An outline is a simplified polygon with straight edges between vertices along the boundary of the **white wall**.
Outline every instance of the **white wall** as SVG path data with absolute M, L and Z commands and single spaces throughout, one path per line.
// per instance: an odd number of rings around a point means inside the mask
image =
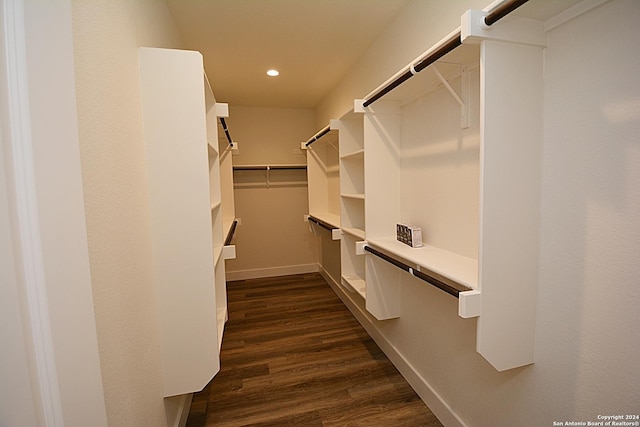
M 637 413 L 640 394 L 640 312 L 639 265 L 637 261 L 640 254 L 640 86 L 640 52 L 636 43 L 640 38 L 640 3 L 634 0 L 616 0 L 549 32 L 549 47 L 546 52 L 545 133 L 543 166 L 540 285 L 538 318 L 536 384 L 537 406 L 546 408 L 548 419 L 593 417 L 604 412 L 625 414 Z
M 151 250 L 139 81 L 138 50 L 139 46 L 180 48 L 181 41 L 165 3 L 160 0 L 78 0 L 73 2 L 73 23 L 80 144 L 89 250 L 100 358 L 109 426 L 153 425 L 161 426 L 166 424 L 161 377 L 155 294 L 151 264 Z
M 241 224 L 236 230 L 234 241 L 236 248 L 236 259 L 227 261 L 227 276 L 229 280 L 317 271 L 318 242 L 309 231 L 308 224 L 303 221 L 304 215 L 308 213 L 308 198 L 306 184 L 302 186 L 267 186 L 258 184 L 250 187 L 238 187 L 234 190 L 236 217 L 241 219 Z M 232 106 L 227 121 L 230 133 L 239 146 L 239 154 L 233 156 L 233 165 L 278 164 L 306 164 L 306 157 L 300 149 L 300 143 L 315 134 L 313 110 Z M 305 178 L 305 172 L 282 172 L 272 171 L 272 178 L 289 176 L 298 180 Z M 264 172 L 250 172 L 254 183 L 264 182 Z
M 536 364 L 498 373 L 475 350 L 476 320 L 457 317 L 457 300 L 416 280 L 407 280 L 402 290 L 402 313 L 398 320 L 379 322 L 364 314 L 360 300 L 342 292 L 346 302 L 446 425 L 491 426 L 549 426 L 555 421 L 597 421 L 597 415 L 636 414 L 640 385 L 639 353 L 640 295 L 638 289 L 640 242 L 640 146 L 637 139 L 640 134 L 640 52 L 635 44 L 640 37 L 640 3 L 633 0 L 613 0 L 551 30 L 546 54 L 545 124 L 543 162 L 540 277 L 536 341 Z M 368 61 L 367 56 L 342 84 L 346 98 L 360 95 L 355 79 L 367 82 L 374 78 L 360 66 Z M 327 111 L 338 112 L 343 96 L 334 92 L 317 111 L 321 123 Z M 438 37 L 429 37 L 435 42 L 458 25 L 453 9 Z M 369 50 L 373 56 L 388 49 L 381 40 Z M 413 31 L 407 26 L 403 36 L 413 39 Z M 396 64 L 396 70 L 405 65 L 410 58 Z M 391 26 L 387 33 L 404 29 Z M 407 11 L 423 3 L 413 2 Z
M 316 108 L 316 124 L 318 128 L 326 126 L 330 119 L 339 118 L 345 113 L 353 108 L 353 99 L 364 97 L 401 68 L 405 66 L 460 25 L 460 17 L 467 9 L 481 9 L 492 2 L 489 0 L 412 0 L 392 23 L 369 48 L 341 81 Z
M 0 264 L 0 341 L 2 345 L 0 352 L 0 426 L 50 425 L 84 426 L 88 423 L 97 426 L 107 425 L 97 347 L 81 184 L 74 82 L 70 1 L 62 0 L 41 3 L 16 0 L 2 0 L 1 9 L 0 110 L 1 129 L 0 146 Z

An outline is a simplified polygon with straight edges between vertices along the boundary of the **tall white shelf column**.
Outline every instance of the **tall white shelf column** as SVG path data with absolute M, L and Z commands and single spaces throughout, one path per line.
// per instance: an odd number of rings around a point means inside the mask
M 545 23 L 530 19 L 511 17 L 488 28 L 483 23 L 486 12 L 470 10 L 462 16 L 461 37 L 464 44 L 480 44 L 481 64 L 480 86 L 481 100 L 481 160 L 480 183 L 481 189 L 479 267 L 478 287 L 481 297 L 481 311 L 478 322 L 477 337 L 477 349 L 498 371 L 534 363 L 534 347 L 539 256 L 540 201 L 543 118 L 543 50 L 546 45 Z
M 356 243 L 365 240 L 365 205 L 364 144 L 363 120 L 361 114 L 355 114 L 351 111 L 336 121 L 339 137 L 340 169 L 340 210 L 342 230 L 341 247 L 341 284 L 351 289 L 366 299 L 365 265 L 363 257 L 356 254 Z
M 353 109 L 364 116 L 365 240 L 356 252 L 365 255 L 366 308 L 378 321 L 402 316 L 402 288 L 406 282 L 426 275 L 458 289 L 458 314 L 464 318 L 478 317 L 476 350 L 499 371 L 533 363 L 538 269 L 542 126 L 543 54 L 546 38 L 544 23 L 519 17 L 511 16 L 489 27 L 484 24 L 482 11 L 469 11 L 463 15 L 460 32 L 462 45 L 378 101 L 365 107 L 364 102 L 357 100 Z M 419 248 L 412 248 L 395 240 L 395 223 L 411 223 L 422 227 L 426 244 Z M 385 256 L 401 263 L 408 273 L 387 262 Z M 436 49 L 438 45 L 416 60 L 416 64 Z M 378 255 L 365 252 L 365 246 L 374 249 Z
M 211 215 L 220 199 L 218 155 L 216 150 L 207 143 L 207 113 L 202 55 L 192 51 L 149 48 L 141 48 L 139 52 L 142 101 L 154 278 L 156 287 L 164 395 L 167 397 L 201 391 L 219 370 L 219 343 L 221 332 L 217 316 L 223 296 L 216 288 L 214 247 L 218 247 L 220 231 L 217 215 Z

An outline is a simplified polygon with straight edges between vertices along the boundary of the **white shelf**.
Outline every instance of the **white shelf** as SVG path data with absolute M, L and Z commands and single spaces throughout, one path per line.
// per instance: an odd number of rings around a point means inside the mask
M 365 240 L 365 232 L 363 229 L 348 227 L 343 227 L 342 230 L 343 232 L 362 240 Z
M 357 293 L 364 298 L 366 298 L 366 285 L 365 280 L 359 277 L 349 276 L 342 276 L 343 282 L 349 286 Z
M 213 202 L 211 205 L 211 211 L 213 211 L 221 207 L 222 203 L 221 201 L 216 201 L 218 202 Z
M 412 263 L 425 268 L 437 274 L 471 289 L 478 289 L 478 261 L 473 259 L 456 254 L 433 246 L 427 245 L 417 248 L 413 248 L 396 240 L 393 236 L 386 238 L 382 238 L 368 239 L 367 241 L 370 245 L 375 246 Z
M 336 228 L 340 228 L 340 217 L 339 215 L 327 212 L 311 212 L 309 215 L 328 224 Z
M 341 156 L 340 157 L 341 160 L 346 160 L 362 158 L 364 157 L 364 149 L 360 149 L 360 150 L 345 154 Z
M 223 246 L 221 245 L 217 245 L 215 246 L 214 247 L 214 263 L 216 267 L 222 258 Z
M 360 193 L 348 194 L 344 193 L 340 195 L 342 196 L 340 197 L 353 199 L 364 200 L 365 198 L 365 194 Z

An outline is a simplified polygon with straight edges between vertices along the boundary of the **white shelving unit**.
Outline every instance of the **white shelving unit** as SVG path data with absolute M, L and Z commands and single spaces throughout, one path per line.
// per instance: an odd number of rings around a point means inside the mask
M 222 252 L 221 241 L 222 202 L 219 181 L 219 156 L 216 144 L 207 143 L 218 139 L 211 129 L 212 111 L 219 109 L 203 76 L 203 61 L 200 53 L 191 51 L 148 48 L 141 48 L 139 52 L 147 177 L 148 183 L 154 276 L 157 294 L 164 396 L 168 397 L 200 391 L 219 370 L 219 348 L 224 320 L 221 311 L 226 309 L 226 298 L 223 272 L 221 277 L 217 261 Z
M 225 241 L 235 217 L 233 194 L 233 176 L 229 177 L 229 170 L 232 166 L 231 163 L 230 148 L 228 144 L 220 144 L 218 125 L 219 117 L 229 117 L 227 104 L 217 102 L 205 74 L 204 79 L 208 151 L 209 155 L 209 180 L 211 211 L 212 237 L 214 252 L 213 258 L 214 262 L 216 306 L 218 349 L 221 348 L 225 324 L 228 318 L 225 264 L 223 260 L 235 258 L 235 248 L 232 244 L 225 246 Z
M 356 243 L 365 240 L 365 210 L 364 139 L 362 115 L 350 112 L 337 121 L 335 126 L 339 131 L 340 165 L 340 210 L 342 226 L 342 235 L 340 251 L 341 255 L 341 284 L 366 299 L 365 265 L 363 257 L 356 255 Z
M 466 288 L 459 295 L 459 315 L 465 318 L 478 317 L 477 350 L 499 371 L 533 363 L 537 277 L 541 141 L 542 137 L 542 52 L 545 41 L 544 24 L 535 21 L 513 17 L 487 27 L 479 24 L 484 12 L 470 11 L 462 17 L 462 45 L 367 108 L 360 99 L 355 102 L 354 111 L 362 113 L 364 133 L 364 163 L 360 164 L 360 146 L 341 151 L 342 224 L 345 235 L 354 236 L 343 247 L 343 281 L 354 287 L 366 289 L 366 309 L 379 320 L 401 317 L 402 284 L 423 274 Z M 408 223 L 422 227 L 424 247 L 413 248 L 396 241 L 396 223 Z M 408 273 L 380 257 L 365 251 L 365 245 L 401 262 Z M 357 244 L 356 254 L 365 259 L 364 268 L 347 249 L 362 236 L 362 226 L 367 241 Z M 355 204 L 364 200 L 364 219 Z M 363 184 L 358 172 L 364 170 Z

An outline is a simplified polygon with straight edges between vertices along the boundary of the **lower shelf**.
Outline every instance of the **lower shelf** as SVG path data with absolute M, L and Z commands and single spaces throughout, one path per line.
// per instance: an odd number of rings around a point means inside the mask
M 342 276 L 343 283 L 345 283 L 353 289 L 353 290 L 364 298 L 366 298 L 366 281 L 358 277 L 346 276 Z
M 225 324 L 227 319 L 227 307 L 219 307 L 216 314 L 218 337 L 218 350 L 222 349 L 221 348 Z
M 473 259 L 456 254 L 433 246 L 427 245 L 417 248 L 412 248 L 398 241 L 393 237 L 381 238 L 367 239 L 367 242 L 397 256 L 440 275 L 445 278 L 462 285 L 470 289 L 478 289 L 478 261 Z

